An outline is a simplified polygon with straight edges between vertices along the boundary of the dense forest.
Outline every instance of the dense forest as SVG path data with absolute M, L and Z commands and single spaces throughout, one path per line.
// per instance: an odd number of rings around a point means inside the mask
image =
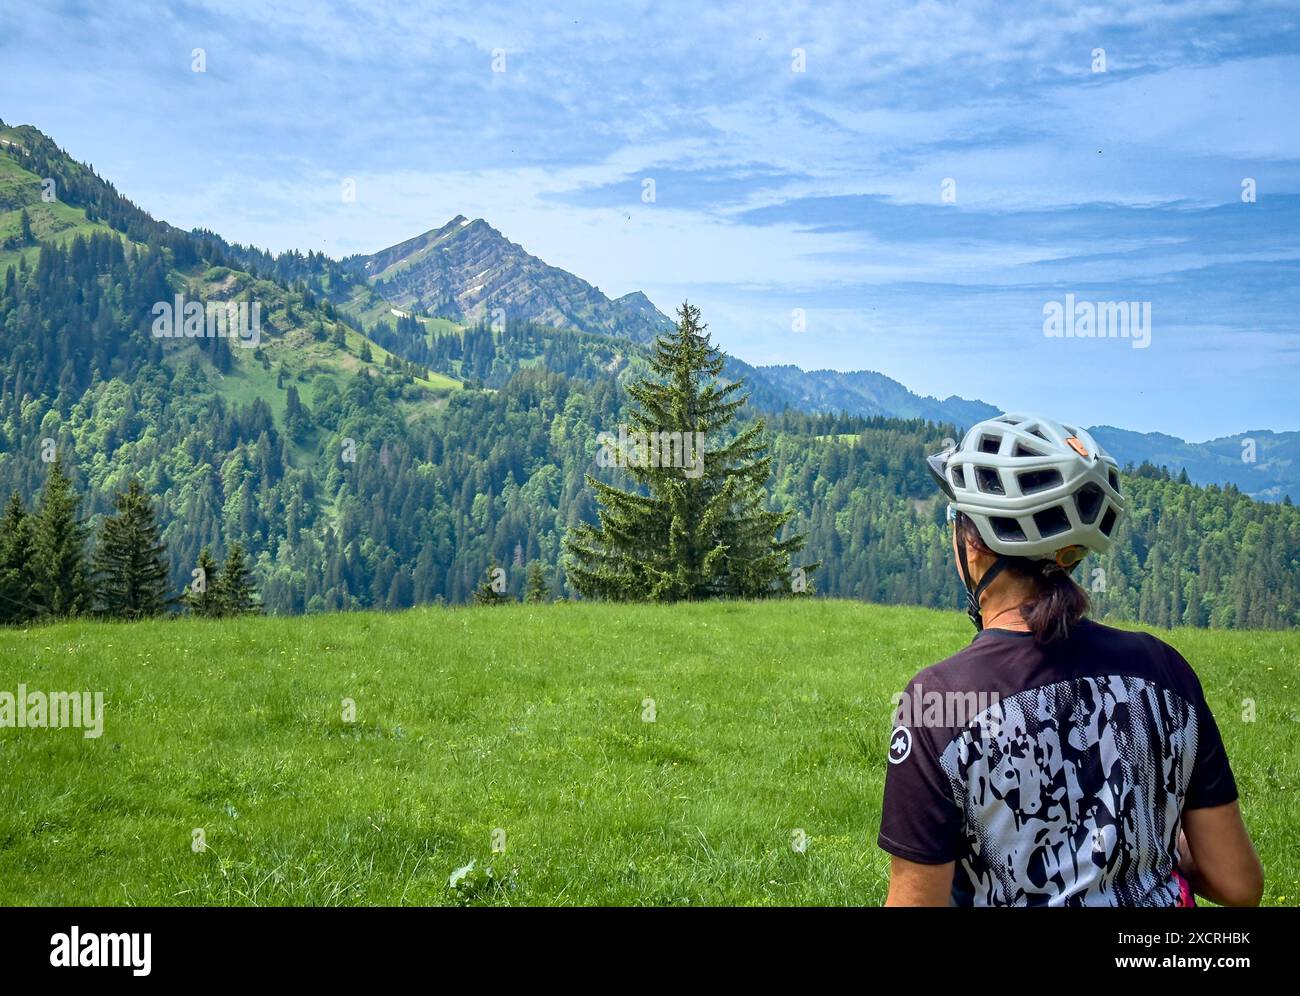
M 62 196 L 109 229 L 45 243 L 24 228 L 14 239 L 19 254 L 0 276 L 0 498 L 16 493 L 33 508 L 56 461 L 70 479 L 93 534 L 134 478 L 154 500 L 172 593 L 186 586 L 204 549 L 219 561 L 237 544 L 248 552 L 264 612 L 293 613 L 470 602 L 493 566 L 504 569 L 505 596 L 522 598 L 530 576 L 553 597 L 577 597 L 564 571 L 564 537 L 596 513 L 586 474 L 626 487 L 626 474 L 596 466 L 597 435 L 626 422 L 626 382 L 648 371 L 646 348 L 619 338 L 545 328 L 527 322 L 432 328 L 410 315 L 362 322 L 339 306 L 350 294 L 338 265 L 318 254 L 275 257 L 162 225 L 43 149 L 40 168 L 63 177 Z M 922 461 L 959 429 L 925 422 L 787 412 L 767 413 L 771 507 L 794 510 L 783 534 L 806 536 L 816 594 L 954 608 L 959 600 L 939 504 Z M 1124 475 L 1130 510 L 1112 554 L 1084 562 L 1082 577 L 1102 615 L 1163 625 L 1285 627 L 1300 624 L 1300 514 L 1291 503 L 1257 503 L 1231 487 L 1200 487 L 1145 465 Z M 181 293 L 224 299 L 254 296 L 265 303 L 264 341 L 251 350 L 221 338 L 162 340 L 150 335 L 150 308 Z M 758 412 L 747 407 L 733 430 L 740 433 Z

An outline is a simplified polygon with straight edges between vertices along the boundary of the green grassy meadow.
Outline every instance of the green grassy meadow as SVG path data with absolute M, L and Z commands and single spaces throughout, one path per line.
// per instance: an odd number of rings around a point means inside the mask
M 878 904 L 885 896 L 887 857 L 875 847 L 892 696 L 917 671 L 967 643 L 970 626 L 960 614 L 827 600 L 630 607 L 599 604 L 520 605 L 212 622 L 190 619 L 128 624 L 78 622 L 0 634 L 0 689 L 103 690 L 106 699 L 103 737 L 86 740 L 80 730 L 0 729 L 0 904 Z M 1294 792 L 1300 770 L 1300 633 L 1178 630 L 1164 634 L 1197 668 L 1224 735 L 1267 876 L 1266 904 L 1297 905 L 1300 895 L 1300 820 Z M 476 868 L 450 890 L 448 877 L 473 859 Z M 1243 720 L 1242 699 L 1255 700 L 1256 720 Z M 205 833 L 206 851 L 191 849 L 196 827 Z M 343 720 L 344 699 L 355 702 L 355 722 Z M 808 837 L 802 854 L 791 845 L 797 829 Z

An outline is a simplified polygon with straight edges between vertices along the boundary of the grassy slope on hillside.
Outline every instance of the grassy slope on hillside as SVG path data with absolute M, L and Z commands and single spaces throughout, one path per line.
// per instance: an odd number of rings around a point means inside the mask
M 27 210 L 34 239 L 66 245 L 79 235 L 86 237 L 97 232 L 112 232 L 111 228 L 99 222 L 90 221 L 83 210 L 57 200 L 47 203 L 41 199 L 42 178 L 23 168 L 7 155 L 0 154 L 0 243 L 20 234 L 22 210 Z M 25 257 L 29 266 L 34 266 L 39 256 L 39 244 L 7 250 L 0 249 L 0 277 L 10 265 L 17 266 L 21 257 Z M 0 129 L 0 140 L 13 133 Z
M 105 735 L 88 740 L 75 730 L 0 730 L 0 903 L 137 904 L 438 903 L 452 901 L 447 875 L 472 858 L 492 866 L 511 884 L 479 891 L 477 901 L 516 903 L 879 903 L 884 895 L 887 859 L 875 846 L 891 696 L 915 671 L 966 644 L 969 626 L 958 614 L 817 600 L 781 603 L 629 607 L 571 604 L 208 622 L 191 620 L 122 625 L 78 623 L 0 635 L 0 689 L 103 689 L 107 698 Z M 1193 660 L 1220 723 L 1268 874 L 1267 903 L 1291 905 L 1300 897 L 1296 812 L 1299 634 L 1178 630 L 1164 635 Z M 207 853 L 191 852 L 191 830 L 205 829 Z M 1257 701 L 1258 721 L 1241 721 L 1243 698 Z M 494 828 L 506 831 L 505 853 L 490 853 Z M 810 838 L 802 855 L 789 846 L 796 827 Z M 356 702 L 356 723 L 341 720 L 343 699 Z M 655 699 L 656 723 L 641 720 L 646 698 Z
M 341 394 L 363 366 L 382 376 L 389 352 L 375 343 L 370 343 L 372 358 L 367 364 L 359 358 L 366 339 L 353 329 L 323 319 L 322 313 L 306 308 L 301 294 L 231 268 L 198 266 L 188 273 L 172 272 L 177 289 L 189 300 L 218 301 L 246 297 L 261 304 L 261 324 L 278 331 L 261 339 L 259 350 L 233 343 L 231 369 L 223 374 L 209 367 L 212 387 L 232 403 L 246 405 L 257 399 L 265 401 L 283 430 L 288 388 L 293 385 L 308 407 L 316 404 L 315 390 L 320 376 L 333 380 Z M 427 416 L 445 404 L 446 396 L 462 387 L 461 382 L 432 371 L 428 377 L 415 377 L 398 405 L 408 420 Z M 165 349 L 170 363 L 184 363 L 201 354 L 196 340 L 168 340 Z M 315 432 L 309 439 L 292 442 L 291 459 L 300 466 L 319 443 Z M 333 329 L 343 328 L 346 349 L 334 344 Z M 279 375 L 282 368 L 287 376 L 282 385 Z

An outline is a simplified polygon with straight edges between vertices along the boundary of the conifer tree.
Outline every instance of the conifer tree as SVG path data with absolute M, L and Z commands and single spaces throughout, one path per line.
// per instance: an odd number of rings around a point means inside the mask
M 311 430 L 310 413 L 302 403 L 298 392 L 295 386 L 291 384 L 286 389 L 286 406 L 284 424 L 290 436 L 295 439 L 301 439 Z
M 167 589 L 169 573 L 154 507 L 138 480 L 132 479 L 126 491 L 117 494 L 114 500 L 116 514 L 104 518 L 94 557 L 94 589 L 100 611 L 113 618 L 138 619 L 161 615 L 168 605 Z
M 44 614 L 60 617 L 73 615 L 88 610 L 91 604 L 91 591 L 87 567 L 87 543 L 88 527 L 79 517 L 80 498 L 73 489 L 72 483 L 57 460 L 51 462 L 40 504 L 33 527 L 35 582 L 38 602 Z
M 533 561 L 528 565 L 525 596 L 525 602 L 532 603 L 542 603 L 550 601 L 551 593 L 545 577 L 542 564 L 538 561 Z
M 256 597 L 256 591 L 251 578 L 251 571 L 243 545 L 237 542 L 231 546 L 215 586 L 216 601 L 220 615 L 233 616 L 256 613 L 260 609 Z
M 33 523 L 18 492 L 14 490 L 0 524 L 0 623 L 21 623 L 35 618 L 39 611 L 35 591 Z
M 196 570 L 181 599 L 192 614 L 203 617 L 215 617 L 221 614 L 219 595 L 220 570 L 208 547 L 204 546 L 199 555 Z
M 621 600 L 669 601 L 718 597 L 761 597 L 789 590 L 790 556 L 804 547 L 803 535 L 775 538 L 794 512 L 768 510 L 765 490 L 771 468 L 761 419 L 734 431 L 729 428 L 747 397 L 740 393 L 743 382 L 721 383 L 724 356 L 712 344 L 697 307 L 683 303 L 674 333 L 656 339 L 650 361 L 653 374 L 627 387 L 634 406 L 629 407 L 627 432 L 603 435 L 604 462 L 626 467 L 638 489 L 624 490 L 587 476 L 599 505 L 599 524 L 580 523 L 566 540 L 568 577 L 583 596 Z

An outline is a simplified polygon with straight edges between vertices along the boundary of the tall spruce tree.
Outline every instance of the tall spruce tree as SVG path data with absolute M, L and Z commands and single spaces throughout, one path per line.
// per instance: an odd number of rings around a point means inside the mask
M 94 556 L 93 582 L 99 611 L 114 618 L 137 619 L 160 615 L 167 609 L 169 573 L 153 503 L 134 478 L 126 490 L 117 494 L 114 500 L 116 514 L 104 518 Z
M 534 560 L 530 562 L 527 569 L 526 586 L 524 601 L 530 603 L 542 603 L 550 601 L 551 591 L 546 579 L 542 562 Z
M 51 462 L 40 504 L 33 526 L 35 581 L 37 600 L 44 614 L 60 617 L 73 615 L 90 609 L 92 596 L 87 567 L 87 546 L 88 526 L 79 517 L 80 498 L 73 489 L 72 483 L 57 460 Z
M 756 598 L 789 591 L 790 557 L 804 547 L 805 536 L 776 537 L 794 512 L 768 510 L 765 490 L 771 468 L 761 419 L 732 431 L 731 424 L 748 396 L 740 393 L 743 382 L 721 383 L 724 355 L 712 344 L 697 307 L 683 303 L 674 333 L 657 338 L 650 361 L 653 373 L 626 388 L 635 405 L 629 408 L 627 431 L 604 436 L 605 462 L 625 467 L 639 489 L 627 491 L 586 476 L 599 504 L 599 524 L 579 523 L 566 540 L 568 577 L 583 596 L 616 600 L 670 601 L 722 597 Z
M 218 607 L 221 614 L 232 616 L 256 613 L 260 610 L 251 576 L 251 571 L 243 545 L 237 542 L 232 544 L 215 586 Z
M 14 491 L 0 522 L 0 623 L 8 624 L 26 622 L 36 617 L 39 613 L 35 590 L 33 523 L 19 493 Z

